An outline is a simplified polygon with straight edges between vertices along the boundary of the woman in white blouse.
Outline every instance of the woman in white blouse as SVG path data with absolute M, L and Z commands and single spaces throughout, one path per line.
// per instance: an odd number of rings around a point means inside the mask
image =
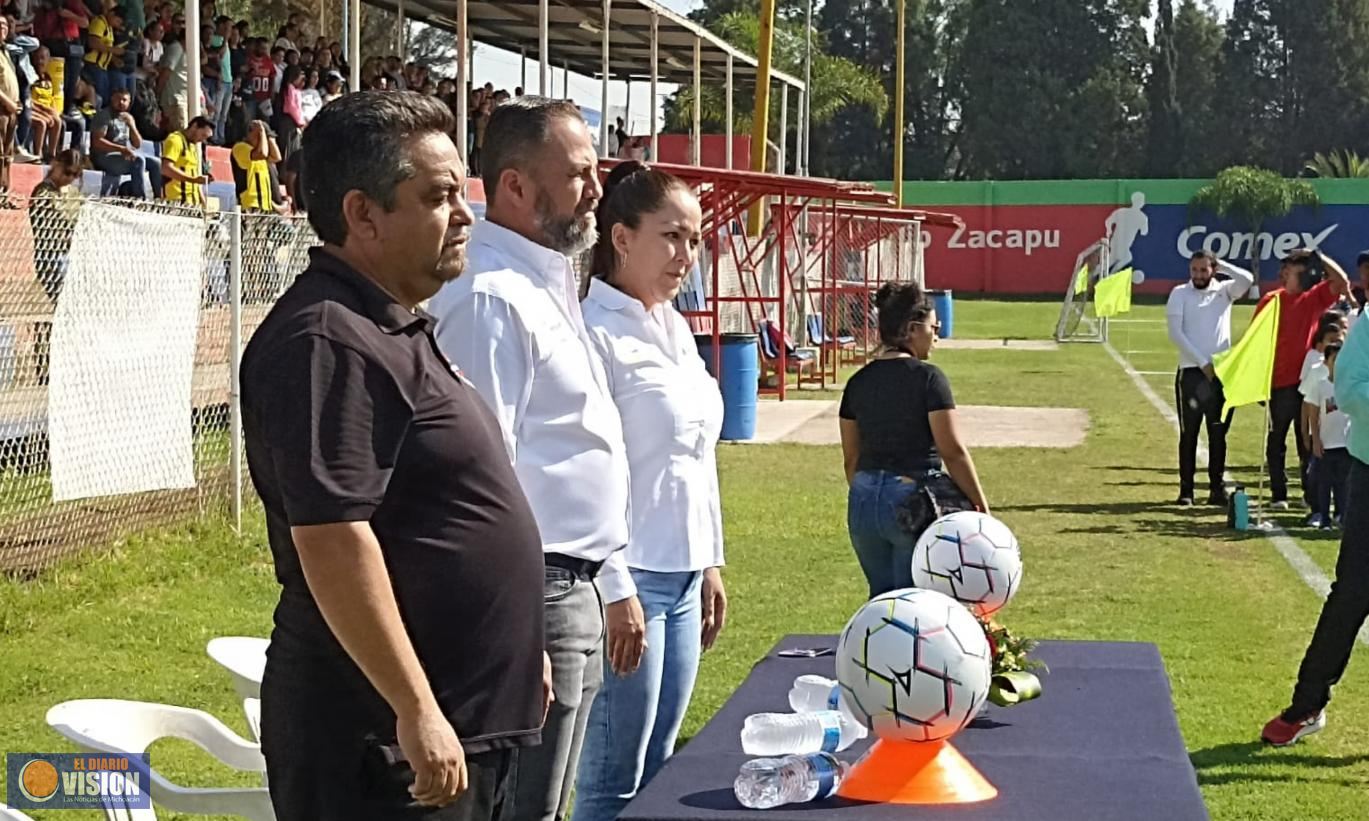
M 724 410 L 717 384 L 708 375 L 688 324 L 670 304 L 697 258 L 702 220 L 699 202 L 687 185 L 672 175 L 630 161 L 619 165 L 608 177 L 598 213 L 599 232 L 583 314 L 591 339 L 601 358 L 622 420 L 630 471 L 631 525 L 626 555 L 646 622 L 646 648 L 637 671 L 618 677 L 606 662 L 604 683 L 591 708 L 577 779 L 573 821 L 612 821 L 670 756 L 691 696 L 701 652 L 713 644 L 725 621 L 726 599 L 719 569 L 723 562 L 721 516 L 715 451 Z

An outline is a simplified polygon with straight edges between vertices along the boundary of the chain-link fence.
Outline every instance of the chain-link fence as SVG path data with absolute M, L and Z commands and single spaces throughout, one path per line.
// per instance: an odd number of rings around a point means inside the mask
M 36 568 L 74 550 L 185 515 L 223 509 L 234 493 L 230 416 L 235 329 L 243 345 L 292 276 L 306 267 L 306 250 L 317 242 L 305 219 L 269 214 L 206 213 L 163 202 L 83 199 L 56 191 L 27 200 L 12 198 L 0 216 L 0 571 Z

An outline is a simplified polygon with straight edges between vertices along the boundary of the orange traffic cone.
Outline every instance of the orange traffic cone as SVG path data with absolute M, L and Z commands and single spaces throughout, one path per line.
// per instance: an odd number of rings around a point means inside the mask
M 844 798 L 868 802 L 904 804 L 950 804 L 982 802 L 995 798 L 999 792 L 947 741 L 921 743 L 880 740 L 855 764 L 850 774 L 840 786 L 838 794 Z

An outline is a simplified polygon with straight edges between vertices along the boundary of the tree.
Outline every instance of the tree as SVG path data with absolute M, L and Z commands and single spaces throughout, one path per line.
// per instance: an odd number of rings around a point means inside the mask
M 802 75 L 805 33 L 814 38 L 813 47 L 811 117 L 814 125 L 830 121 L 840 109 L 853 107 L 867 108 L 875 117 L 882 117 L 887 110 L 888 99 L 877 74 L 849 60 L 828 54 L 820 34 L 805 29 L 801 23 L 776 20 L 771 60 L 775 67 L 792 75 Z M 714 31 L 734 46 L 750 53 L 755 53 L 759 36 L 759 19 L 754 13 L 734 12 L 724 16 L 714 24 Z M 701 123 L 707 129 L 722 131 L 725 126 L 726 107 L 725 88 L 708 86 L 701 89 Z M 671 131 L 688 131 L 692 122 L 693 88 L 684 86 L 665 104 L 666 128 Z M 753 109 L 740 100 L 733 100 L 733 133 L 748 133 L 751 128 Z M 769 132 L 772 139 L 779 139 L 778 99 L 772 93 Z M 787 129 L 794 129 L 798 122 L 796 98 L 791 98 L 792 104 Z
M 1198 190 L 1190 202 L 1190 214 L 1199 210 L 1206 210 L 1221 218 L 1238 222 L 1253 234 L 1258 235 L 1266 222 L 1286 215 L 1297 205 L 1318 206 L 1320 201 L 1314 187 L 1305 180 L 1286 178 L 1272 170 L 1247 166 L 1235 166 L 1221 171 L 1213 181 Z M 1259 242 L 1251 242 L 1250 270 L 1258 272 L 1259 256 Z
M 1175 59 L 1176 95 L 1180 152 L 1171 157 L 1169 172 L 1163 176 L 1186 177 L 1209 177 L 1219 169 L 1213 158 L 1218 148 L 1217 143 L 1231 138 L 1230 127 L 1220 126 L 1215 116 L 1214 101 L 1217 95 L 1217 80 L 1223 40 L 1222 26 L 1210 1 L 1183 0 L 1175 17 L 1173 35 Z
M 1177 57 L 1175 35 L 1175 23 L 1172 0 L 1159 0 L 1150 75 L 1147 81 L 1146 94 L 1148 105 L 1147 173 L 1154 177 L 1165 176 L 1173 170 L 1175 158 L 1184 154 L 1181 124 L 1182 116 L 1178 101 L 1177 80 Z
M 1364 146 L 1364 128 L 1369 125 L 1365 110 L 1369 98 L 1369 4 L 1360 0 L 1280 0 L 1271 3 L 1271 21 L 1278 31 L 1281 44 L 1278 95 L 1279 130 L 1275 144 L 1277 167 L 1289 173 L 1296 171 L 1308 155 L 1353 141 L 1353 145 Z
M 1029 4 L 1014 0 L 970 0 L 963 49 L 963 90 L 959 104 L 963 113 L 960 144 L 970 176 L 1006 179 L 1127 176 L 1139 171 L 1144 151 L 1144 79 L 1150 47 L 1143 23 L 1149 0 L 1038 0 Z
M 436 27 L 425 24 L 410 24 L 406 60 L 413 62 L 426 67 L 440 76 L 455 77 L 457 66 L 457 49 L 453 35 Z
M 1357 153 L 1348 149 L 1329 151 L 1324 154 L 1319 152 L 1314 155 L 1313 159 L 1305 164 L 1304 173 L 1311 176 L 1325 178 L 1369 178 L 1369 158 L 1363 158 Z
M 1274 130 L 1278 121 L 1278 79 L 1282 48 L 1277 30 L 1272 21 L 1271 0 L 1236 0 L 1226 26 L 1218 84 L 1219 89 L 1217 113 L 1223 129 L 1222 149 L 1216 157 L 1221 164 L 1253 162 L 1266 166 L 1277 166 L 1277 150 Z

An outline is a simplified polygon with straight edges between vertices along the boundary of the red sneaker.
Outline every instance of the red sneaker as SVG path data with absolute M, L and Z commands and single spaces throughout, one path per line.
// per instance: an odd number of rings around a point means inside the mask
M 1292 745 L 1305 736 L 1318 732 L 1326 726 L 1326 714 L 1324 710 L 1295 721 L 1288 721 L 1282 713 L 1270 720 L 1265 726 L 1261 735 L 1262 741 L 1274 746 L 1282 747 Z

